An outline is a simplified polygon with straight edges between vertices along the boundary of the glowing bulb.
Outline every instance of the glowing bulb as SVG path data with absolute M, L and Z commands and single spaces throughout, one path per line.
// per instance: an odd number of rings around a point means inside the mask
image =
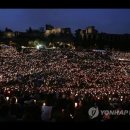
M 78 103 L 75 103 L 75 109 L 78 105 Z
M 9 97 L 6 97 L 7 102 L 9 99 Z
M 43 105 L 44 106 L 47 104 L 44 102 Z

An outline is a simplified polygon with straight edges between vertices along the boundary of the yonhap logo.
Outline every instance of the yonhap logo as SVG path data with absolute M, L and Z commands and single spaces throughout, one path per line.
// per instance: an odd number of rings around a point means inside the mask
M 88 114 L 91 120 L 92 119 L 93 119 L 99 116 L 99 114 L 104 117 L 110 118 L 111 115 L 115 116 L 119 115 L 118 116 L 122 115 L 120 116 L 130 115 L 130 110 L 118 110 L 120 109 L 110 110 L 111 109 L 107 110 L 99 110 L 98 106 L 94 107 L 92 107 L 88 110 Z
M 99 111 L 98 107 L 91 107 L 88 112 L 89 115 L 91 119 L 95 118 L 99 115 Z

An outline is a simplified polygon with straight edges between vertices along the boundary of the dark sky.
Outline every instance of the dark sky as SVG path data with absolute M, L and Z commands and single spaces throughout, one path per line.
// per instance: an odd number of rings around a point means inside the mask
M 56 27 L 71 27 L 72 31 L 79 28 L 84 29 L 88 26 L 93 25 L 94 25 L 99 32 L 116 33 L 130 33 L 130 9 L 0 9 L 0 29 L 2 30 L 6 27 L 8 27 L 14 30 L 15 31 L 24 31 L 30 26 L 35 29 L 37 29 L 41 27 L 41 26 L 45 26 L 45 24 L 51 24 L 55 26 Z

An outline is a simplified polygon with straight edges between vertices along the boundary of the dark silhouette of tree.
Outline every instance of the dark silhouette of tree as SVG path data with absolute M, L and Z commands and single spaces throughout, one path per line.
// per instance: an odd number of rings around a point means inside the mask
M 51 30 L 55 28 L 51 25 L 49 24 L 48 24 L 46 24 L 46 30 Z
M 44 32 L 44 27 L 40 27 L 39 31 L 42 32 Z
M 12 30 L 6 27 L 5 30 L 5 32 L 14 32 Z
M 32 28 L 30 26 L 29 29 L 26 30 L 27 33 L 31 33 L 32 32 Z

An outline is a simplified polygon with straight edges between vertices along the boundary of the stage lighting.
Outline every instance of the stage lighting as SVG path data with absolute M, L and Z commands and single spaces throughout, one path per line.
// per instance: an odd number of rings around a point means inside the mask
M 42 44 L 41 46 L 40 44 L 35 47 L 39 50 L 41 47 L 42 49 Z

